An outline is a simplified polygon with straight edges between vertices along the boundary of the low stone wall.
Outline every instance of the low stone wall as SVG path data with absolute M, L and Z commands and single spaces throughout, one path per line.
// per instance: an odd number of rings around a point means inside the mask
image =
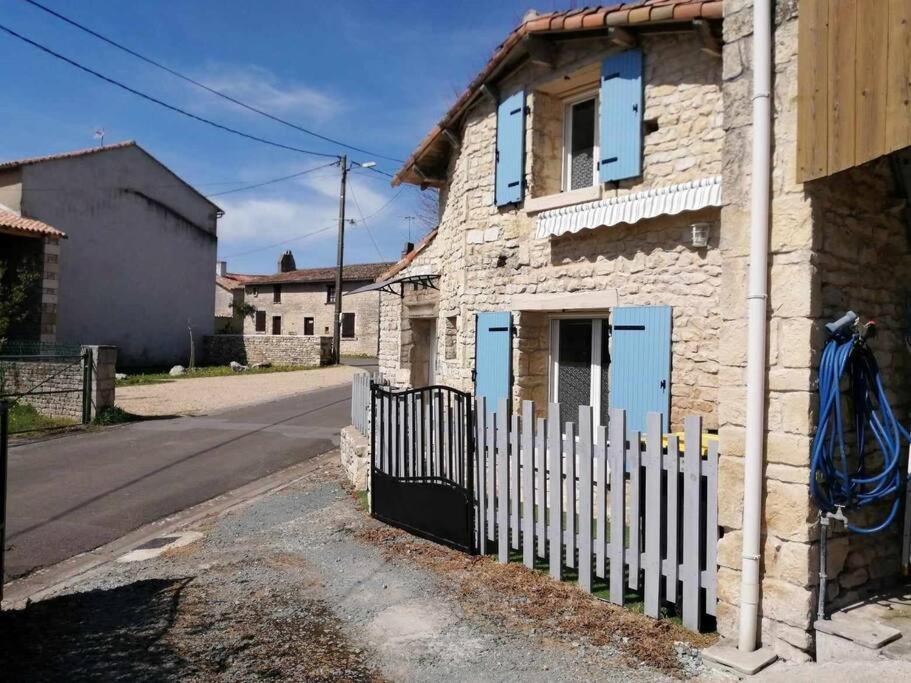
M 78 357 L 87 352 L 91 354 L 93 369 L 90 397 L 91 405 L 89 419 L 94 419 L 99 412 L 115 405 L 115 371 L 118 347 L 108 346 L 83 346 L 78 356 L 52 357 L 6 357 L 0 361 L 0 395 L 23 393 L 33 390 L 40 393 L 29 394 L 17 400 L 35 408 L 38 412 L 51 417 L 70 419 L 81 422 L 83 417 L 83 394 L 84 372 L 83 361 Z
M 50 417 L 71 419 L 77 421 L 82 421 L 83 381 L 83 365 L 80 360 L 68 358 L 54 359 L 32 359 L 0 360 L 0 394 L 6 395 L 28 392 L 32 390 L 43 393 L 30 394 L 18 400 L 33 407 L 39 412 Z
M 203 337 L 203 353 L 206 363 L 214 365 L 228 365 L 232 360 L 242 364 L 267 363 L 282 365 L 316 366 L 331 363 L 331 337 L 317 336 L 273 335 L 215 335 Z
M 340 442 L 340 456 L 342 465 L 355 490 L 360 491 L 368 489 L 370 461 L 369 440 L 364 436 L 352 425 L 341 429 Z

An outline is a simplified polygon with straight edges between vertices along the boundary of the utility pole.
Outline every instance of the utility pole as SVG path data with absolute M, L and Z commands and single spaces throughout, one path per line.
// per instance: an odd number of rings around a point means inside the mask
M 335 283 L 335 297 L 333 339 L 333 352 L 335 365 L 340 363 L 341 319 L 342 311 L 342 292 L 344 249 L 344 236 L 346 193 L 346 188 L 348 168 L 347 154 L 340 157 L 341 178 L 339 206 L 337 257 L 337 269 Z

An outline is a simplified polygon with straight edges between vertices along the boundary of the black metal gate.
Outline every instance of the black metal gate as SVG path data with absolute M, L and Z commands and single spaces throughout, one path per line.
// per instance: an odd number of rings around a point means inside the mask
M 471 395 L 446 386 L 432 386 L 403 391 L 394 391 L 379 385 L 371 384 L 371 483 L 372 515 L 380 520 L 426 538 L 473 554 L 477 552 L 474 505 L 474 433 Z

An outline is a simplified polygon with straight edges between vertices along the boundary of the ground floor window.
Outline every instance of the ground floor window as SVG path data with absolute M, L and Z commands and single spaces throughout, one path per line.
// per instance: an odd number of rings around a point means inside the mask
M 281 335 L 282 331 L 281 316 L 272 316 L 272 335 Z
M 343 338 L 355 338 L 355 313 L 351 312 L 342 313 L 342 330 L 341 334 Z
M 314 317 L 304 317 L 304 335 L 309 336 L 314 335 Z
M 551 351 L 550 388 L 550 399 L 561 404 L 560 422 L 578 422 L 578 408 L 588 404 L 594 408 L 595 416 L 601 420 L 601 424 L 607 424 L 609 365 L 609 326 L 607 318 L 567 318 L 551 320 L 550 343 Z
M 255 331 L 258 333 L 266 333 L 266 311 L 256 311 L 255 316 Z

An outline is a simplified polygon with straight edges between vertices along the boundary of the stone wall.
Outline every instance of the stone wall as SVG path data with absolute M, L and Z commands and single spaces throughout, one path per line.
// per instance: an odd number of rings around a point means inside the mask
M 370 474 L 370 448 L 369 439 L 363 435 L 353 426 L 347 426 L 340 431 L 340 457 L 341 463 L 349 480 L 356 491 L 363 491 L 368 490 Z
M 83 382 L 83 363 L 77 358 L 38 360 L 0 360 L 0 394 L 11 394 L 33 390 L 44 392 L 66 392 L 34 394 L 18 399 L 23 403 L 34 407 L 38 412 L 51 417 L 63 418 L 82 422 Z
M 818 325 L 841 316 L 846 310 L 853 310 L 865 320 L 874 319 L 877 323 L 877 335 L 868 343 L 879 363 L 885 388 L 896 417 L 906 425 L 911 405 L 911 357 L 904 341 L 909 323 L 909 283 L 911 279 L 911 245 L 903 211 L 897 211 L 893 176 L 887 159 L 880 159 L 807 185 L 815 229 L 817 276 L 814 291 L 818 292 L 822 315 Z M 834 609 L 877 593 L 900 577 L 901 521 L 882 533 L 867 537 L 836 529 L 835 540 L 829 543 L 830 561 L 827 571 L 830 579 L 827 598 Z M 848 514 L 853 523 L 872 527 L 886 517 L 888 503 Z M 816 352 L 821 351 L 824 335 L 820 333 L 814 339 Z M 811 411 L 819 410 L 814 400 Z
M 538 240 L 534 236 L 534 217 L 522 206 L 497 208 L 493 203 L 493 191 L 496 120 L 494 104 L 482 99 L 467 114 L 461 131 L 461 149 L 450 162 L 447 186 L 440 192 L 442 216 L 437 238 L 418 258 L 441 274 L 437 330 L 446 330 L 447 318 L 456 318 L 456 338 L 438 334 L 438 380 L 464 390 L 471 390 L 476 311 L 510 310 L 513 295 L 616 290 L 620 305 L 670 304 L 674 309 L 672 388 L 672 422 L 678 427 L 684 414 L 702 414 L 711 429 L 717 425 L 719 317 L 721 266 L 717 209 L 592 230 L 558 238 Z M 655 121 L 658 129 L 645 136 L 644 171 L 641 179 L 603 190 L 605 197 L 721 174 L 721 130 L 721 62 L 704 53 L 694 35 L 643 36 L 646 76 L 644 118 Z M 530 91 L 526 170 L 531 198 L 559 190 L 562 136 L 562 103 L 538 90 L 550 72 L 528 65 L 497 86 L 504 97 L 521 85 Z M 515 398 L 541 398 L 547 391 L 546 357 L 549 340 L 539 337 L 534 349 L 530 342 L 546 324 L 546 317 L 514 311 L 518 332 L 514 342 Z M 407 367 L 402 367 L 402 301 L 383 295 L 380 370 L 402 384 L 408 381 Z M 566 65 L 586 56 L 597 62 L 607 48 L 595 39 L 561 50 L 557 61 Z M 709 249 L 695 250 L 690 245 L 690 224 L 696 220 L 713 223 Z
M 115 373 L 117 354 L 117 347 L 99 346 L 84 346 L 77 355 L 56 358 L 48 357 L 32 359 L 8 357 L 0 361 L 0 394 L 12 394 L 33 391 L 40 392 L 23 396 L 20 401 L 35 408 L 38 412 L 51 417 L 63 418 L 81 422 L 83 418 L 84 364 L 80 356 L 86 352 L 91 355 L 92 369 L 89 420 L 94 419 L 99 412 L 115 405 Z
M 273 302 L 273 285 L 248 285 L 245 290 L 245 301 L 257 310 L 266 312 L 266 335 L 271 334 L 273 316 L 282 316 L 282 335 L 304 335 L 304 319 L 311 316 L 314 320 L 314 335 L 333 337 L 334 304 L 327 301 L 326 282 L 320 283 L 282 283 L 281 302 Z M 371 292 L 352 296 L 342 296 L 342 311 L 355 313 L 355 338 L 341 338 L 341 354 L 374 356 L 377 352 L 379 305 L 379 293 Z M 249 335 L 255 335 L 255 315 L 249 315 L 243 319 L 243 333 Z M 342 292 L 348 292 L 370 283 L 369 281 L 343 283 Z
M 54 343 L 56 339 L 58 288 L 58 275 L 61 249 L 59 240 L 55 239 L 45 238 L 44 243 L 41 313 L 40 341 L 44 343 Z
M 261 335 L 216 335 L 203 337 L 203 355 L 207 364 L 216 365 L 226 365 L 233 361 L 246 365 L 256 363 L 270 363 L 276 365 L 318 366 L 331 363 L 331 352 L 332 338 L 323 336 Z
M 761 598 L 761 641 L 782 657 L 795 660 L 807 659 L 814 646 L 809 631 L 814 610 L 816 514 L 808 489 L 811 434 L 815 421 L 814 370 L 818 354 L 818 320 L 822 313 L 814 251 L 815 237 L 811 206 L 802 185 L 796 182 L 797 2 L 777 2 L 775 16 L 773 102 L 774 131 L 770 247 L 767 415 Z M 726 534 L 719 544 L 719 584 L 718 631 L 725 636 L 736 636 L 740 585 L 746 382 L 747 290 L 750 220 L 751 70 L 752 0 L 732 0 L 725 6 L 724 40 L 724 206 L 722 214 L 721 250 L 723 270 L 720 304 L 725 332 L 720 344 L 720 434 L 721 440 L 719 520 Z

